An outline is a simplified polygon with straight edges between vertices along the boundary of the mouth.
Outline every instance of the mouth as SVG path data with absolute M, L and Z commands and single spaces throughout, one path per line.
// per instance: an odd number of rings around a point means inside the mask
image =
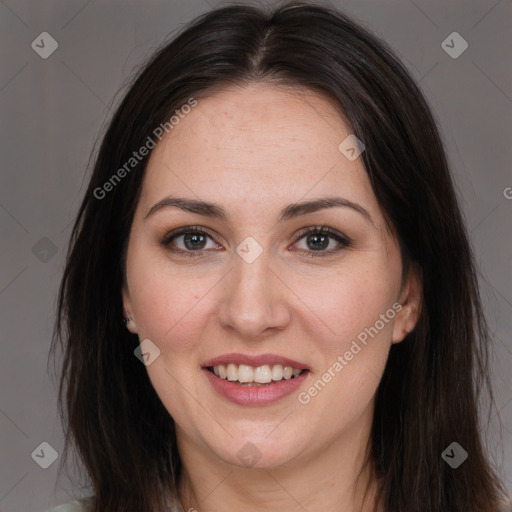
M 278 355 L 268 354 L 257 356 L 250 356 L 242 354 L 230 354 L 212 359 L 202 365 L 203 372 L 213 389 L 222 397 L 239 405 L 251 406 L 262 405 L 267 405 L 278 401 L 297 390 L 305 381 L 311 372 L 305 364 Z
M 264 365 L 255 367 L 243 364 L 237 364 L 231 363 L 226 365 L 222 364 L 206 367 L 207 370 L 220 378 L 241 386 L 248 386 L 252 387 L 265 386 L 269 386 L 275 383 L 296 378 L 304 372 L 308 371 L 307 369 L 295 368 L 291 366 L 282 364 Z

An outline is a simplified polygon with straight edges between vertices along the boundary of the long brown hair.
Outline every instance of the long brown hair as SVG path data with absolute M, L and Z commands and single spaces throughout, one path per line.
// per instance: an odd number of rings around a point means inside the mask
M 305 87 L 335 100 L 358 138 L 366 145 L 362 158 L 378 202 L 398 237 L 405 265 L 414 262 L 421 270 L 423 286 L 422 311 L 418 324 L 403 343 L 393 345 L 377 394 L 370 444 L 371 459 L 379 484 L 378 501 L 386 512 L 498 512 L 502 488 L 485 455 L 478 423 L 477 394 L 484 385 L 490 392 L 488 368 L 489 332 L 482 308 L 472 252 L 435 120 L 417 85 L 387 45 L 346 16 L 330 8 L 295 2 L 266 11 L 252 6 L 233 5 L 204 14 L 156 52 L 133 81 L 108 126 L 95 161 L 93 172 L 74 226 L 58 300 L 58 310 L 52 352 L 59 343 L 65 352 L 58 401 L 67 439 L 63 463 L 69 450 L 75 449 L 86 470 L 94 492 L 94 512 L 163 512 L 176 504 L 181 467 L 172 418 L 160 402 L 144 367 L 132 353 L 140 341 L 124 328 L 121 296 L 126 245 L 149 154 L 100 198 L 98 192 L 163 123 L 192 97 L 198 99 L 217 87 L 260 81 Z M 440 455 L 455 440 L 470 456 L 455 470 Z

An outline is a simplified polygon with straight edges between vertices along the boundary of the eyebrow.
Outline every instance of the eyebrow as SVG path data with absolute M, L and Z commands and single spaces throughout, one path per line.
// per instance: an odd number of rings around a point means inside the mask
M 285 221 L 312 213 L 324 209 L 336 207 L 345 207 L 350 208 L 358 212 L 368 221 L 372 224 L 374 224 L 372 219 L 368 211 L 360 205 L 344 198 L 338 197 L 327 197 L 291 204 L 282 209 L 277 219 L 280 222 Z M 214 203 L 193 199 L 169 196 L 159 201 L 150 208 L 144 219 L 145 220 L 152 215 L 165 208 L 176 207 L 184 211 L 222 220 L 227 222 L 228 214 L 224 208 Z

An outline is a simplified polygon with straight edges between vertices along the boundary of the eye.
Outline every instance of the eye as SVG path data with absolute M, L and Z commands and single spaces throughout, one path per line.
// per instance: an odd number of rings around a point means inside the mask
M 199 227 L 195 226 L 191 226 L 178 229 L 172 232 L 167 234 L 161 242 L 161 244 L 171 251 L 189 256 L 199 256 L 203 254 L 202 251 L 209 249 L 217 249 L 218 245 L 214 242 L 212 237 L 205 231 Z M 212 240 L 213 246 L 207 247 L 208 239 Z M 172 248 L 173 245 L 177 246 L 178 248 Z
M 304 239 L 306 248 L 298 249 L 309 257 L 323 257 L 331 255 L 338 252 L 351 245 L 350 239 L 344 235 L 326 226 L 315 226 L 305 228 L 298 233 L 295 240 L 295 245 Z M 160 243 L 172 252 L 192 257 L 197 256 L 204 256 L 203 251 L 211 249 L 217 250 L 220 246 L 213 240 L 212 236 L 203 229 L 198 226 L 188 226 L 173 231 L 167 234 Z M 207 247 L 209 238 L 212 242 L 213 246 Z M 332 244 L 334 247 L 327 250 Z M 335 243 L 331 243 L 334 239 Z
M 351 242 L 349 238 L 334 230 L 325 226 L 316 226 L 312 227 L 306 228 L 297 235 L 296 243 L 304 239 L 306 247 L 306 249 L 299 249 L 304 252 L 307 257 L 324 257 L 336 253 L 349 246 Z M 324 250 L 334 245 L 335 247 L 330 250 Z M 333 245 L 332 239 L 336 242 Z

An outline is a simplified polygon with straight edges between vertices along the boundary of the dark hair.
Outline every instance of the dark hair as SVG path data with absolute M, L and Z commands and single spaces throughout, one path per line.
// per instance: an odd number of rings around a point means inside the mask
M 219 88 L 261 82 L 307 88 L 335 101 L 354 133 L 367 146 L 361 156 L 380 207 L 400 243 L 404 266 L 414 264 L 420 269 L 423 287 L 422 308 L 418 323 L 403 343 L 393 345 L 377 394 L 368 456 L 379 484 L 379 504 L 388 512 L 497 512 L 503 490 L 484 453 L 484 447 L 478 425 L 478 400 L 480 388 L 485 385 L 491 394 L 488 369 L 489 332 L 482 308 L 473 256 L 436 123 L 417 85 L 387 45 L 349 18 L 330 8 L 295 2 L 274 8 L 271 12 L 247 5 L 224 7 L 201 16 L 155 54 L 138 74 L 111 120 L 98 153 L 89 185 L 74 225 L 60 291 L 52 352 L 59 341 L 65 353 L 59 392 L 59 410 L 66 429 L 63 463 L 71 447 L 77 450 L 93 486 L 95 512 L 165 511 L 176 503 L 181 464 L 177 450 L 174 423 L 153 389 L 145 369 L 133 354 L 140 341 L 124 327 L 121 295 L 127 242 L 149 155 L 99 200 L 97 192 L 171 115 L 192 98 L 199 99 Z M 455 471 L 440 455 L 455 440 L 469 453 L 469 458 Z

